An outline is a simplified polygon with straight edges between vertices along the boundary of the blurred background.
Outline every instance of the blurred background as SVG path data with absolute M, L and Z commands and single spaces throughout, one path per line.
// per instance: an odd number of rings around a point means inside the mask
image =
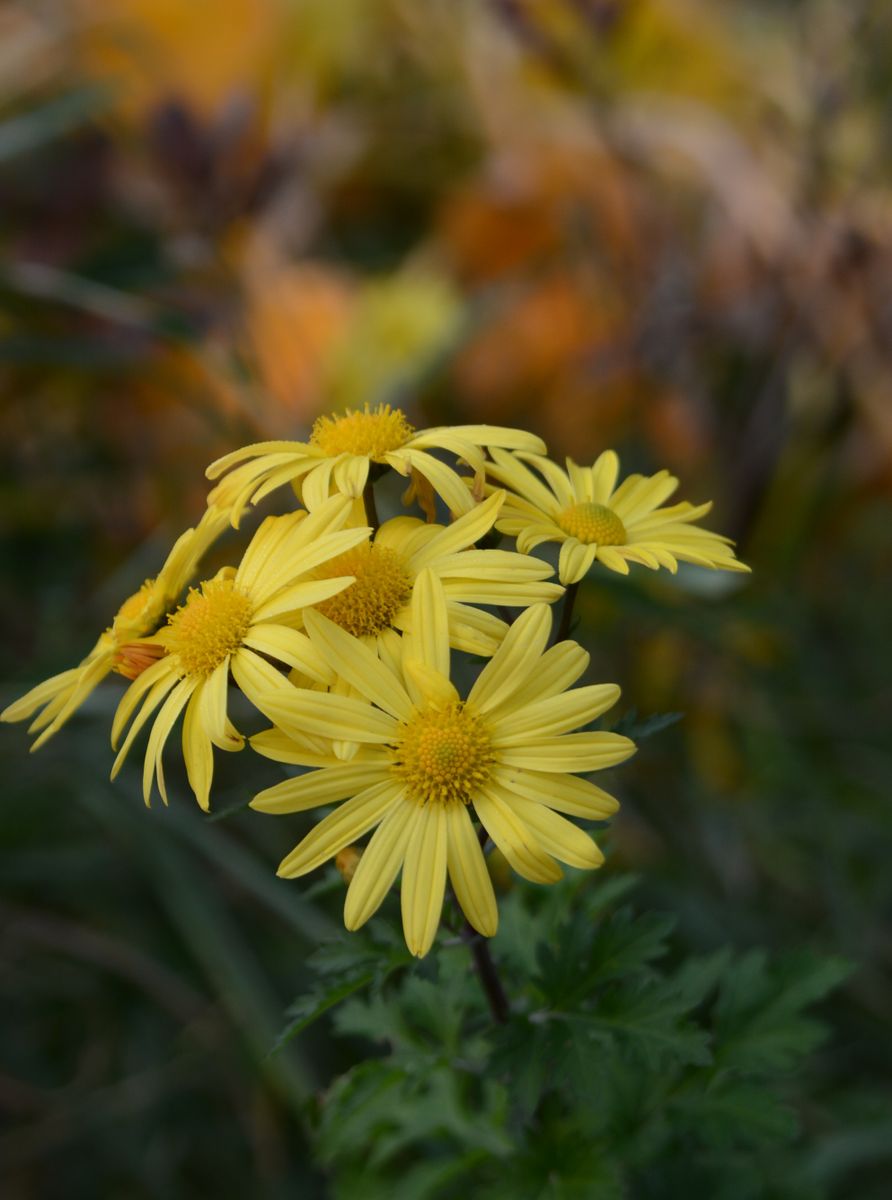
M 892 7 L 875 0 L 276 0 L 6 0 L 0 13 L 0 705 L 82 657 L 120 604 L 160 563 L 173 537 L 203 511 L 207 462 L 246 441 L 304 434 L 319 412 L 381 400 L 404 403 L 416 424 L 483 421 L 528 427 L 583 463 L 612 445 L 628 470 L 672 469 L 687 500 L 716 499 L 711 526 L 735 537 L 753 577 L 591 577 L 580 596 L 580 636 L 593 651 L 592 678 L 620 680 L 626 714 L 685 713 L 612 781 L 625 806 L 609 835 L 608 870 L 640 873 L 639 904 L 677 913 L 679 953 L 722 945 L 811 946 L 847 957 L 857 969 L 826 1009 L 833 1036 L 815 1065 L 806 1124 L 816 1177 L 836 1196 L 885 1197 L 892 1154 L 892 987 L 890 526 L 892 439 Z M 287 1005 L 306 982 L 305 954 L 339 924 L 340 882 L 334 872 L 312 888 L 276 881 L 272 868 L 303 826 L 241 812 L 248 795 L 279 777 L 274 763 L 226 755 L 216 804 L 225 819 L 202 820 L 182 787 L 169 810 L 144 810 L 134 770 L 108 785 L 108 721 L 121 689 L 113 679 L 48 747 L 29 759 L 22 726 L 0 726 L 0 1005 L 0 1179 L 7 1198 L 325 1196 L 326 1184 L 309 1157 L 302 1108 L 357 1051 L 322 1030 L 265 1061 Z

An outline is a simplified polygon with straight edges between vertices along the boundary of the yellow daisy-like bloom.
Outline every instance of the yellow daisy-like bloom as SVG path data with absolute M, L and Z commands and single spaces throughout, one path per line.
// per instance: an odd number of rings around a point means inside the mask
M 301 512 L 266 519 L 254 535 L 237 570 L 228 567 L 189 592 L 186 602 L 148 642 L 163 649 L 164 655 L 137 677 L 121 700 L 113 723 L 112 742 L 115 747 L 126 724 L 141 705 L 115 761 L 112 778 L 118 773 L 137 733 L 160 704 L 149 738 L 143 772 L 143 796 L 148 805 L 155 776 L 164 802 L 168 801 L 162 765 L 162 749 L 177 718 L 185 708 L 182 741 L 189 782 L 202 809 L 208 810 L 213 768 L 212 744 L 226 750 L 239 750 L 244 742 L 227 717 L 227 689 L 230 672 L 245 695 L 263 712 L 263 698 L 277 689 L 293 687 L 269 657 L 328 685 L 335 676 L 304 633 L 293 627 L 296 611 L 330 597 L 354 581 L 351 576 L 295 581 L 368 537 L 369 528 L 342 529 L 350 510 L 349 497 L 334 497 L 311 515 Z
M 255 796 L 252 807 L 272 814 L 292 813 L 342 801 L 282 862 L 277 873 L 288 878 L 308 873 L 377 826 L 355 869 L 345 900 L 345 925 L 352 931 L 373 916 L 402 867 L 401 897 L 404 932 L 410 952 L 421 957 L 430 949 L 439 922 L 447 874 L 470 925 L 487 937 L 497 932 L 498 916 L 494 894 L 471 810 L 514 869 L 527 879 L 545 884 L 561 877 L 557 859 L 579 868 L 597 868 L 604 858 L 590 837 L 559 813 L 600 820 L 617 809 L 614 798 L 576 774 L 615 765 L 635 752 L 631 740 L 608 732 L 575 732 L 615 703 L 620 690 L 610 683 L 566 691 L 587 668 L 588 654 L 569 640 L 546 650 L 552 623 L 547 605 L 532 605 L 513 625 L 463 701 L 450 680 L 447 607 L 442 584 L 428 569 L 416 581 L 412 602 L 412 633 L 404 636 L 402 657 L 394 669 L 332 622 L 315 612 L 304 613 L 308 629 L 335 669 L 364 699 L 298 689 L 265 697 L 265 706 L 279 730 L 252 740 L 258 750 L 276 752 L 281 735 L 336 735 L 360 744 L 355 758 L 292 778 Z M 290 761 L 302 761 L 296 747 Z
M 327 498 L 332 490 L 354 497 L 362 496 L 373 463 L 389 466 L 401 474 L 420 476 L 440 496 L 453 513 L 465 513 L 473 506 L 473 500 L 456 471 L 429 453 L 437 448 L 456 455 L 482 476 L 485 461 L 482 448 L 494 446 L 539 453 L 546 449 L 540 439 L 521 430 L 483 425 L 439 427 L 417 432 L 400 409 L 382 405 L 338 416 L 321 416 L 316 420 L 308 442 L 270 441 L 246 446 L 215 461 L 206 471 L 210 480 L 225 476 L 210 493 L 209 502 L 228 510 L 236 527 L 247 503 L 255 504 L 283 484 L 299 482 L 303 501 L 311 511 Z
M 618 487 L 619 461 L 614 451 L 604 451 L 592 467 L 581 467 L 568 458 L 566 472 L 549 459 L 533 454 L 512 455 L 493 448 L 493 462 L 486 465 L 487 474 L 510 490 L 497 523 L 497 529 L 516 538 L 518 551 L 528 553 L 542 542 L 560 542 L 559 579 L 564 586 L 580 582 L 596 560 L 617 573 L 629 574 L 629 562 L 655 569 L 665 567 L 675 574 L 679 560 L 710 568 L 746 572 L 750 569 L 735 557 L 731 539 L 693 525 L 711 510 L 711 502 L 695 506 L 687 502 L 660 508 L 677 488 L 679 480 L 664 470 L 652 476 L 630 475 Z M 531 471 L 526 463 L 532 464 L 540 474 Z
M 447 527 L 426 523 L 414 517 L 398 517 L 384 523 L 373 537 L 317 570 L 316 576 L 353 575 L 355 581 L 347 588 L 314 607 L 345 630 L 374 647 L 387 661 L 400 657 L 400 633 L 411 628 L 411 598 L 414 584 L 421 571 L 430 568 L 443 584 L 447 607 L 449 644 L 456 649 L 488 657 L 499 647 L 509 626 L 501 619 L 474 606 L 525 607 L 538 602 L 553 603 L 563 595 L 562 586 L 546 581 L 554 573 L 549 565 L 512 551 L 471 549 L 493 526 L 505 495 L 500 490 Z
M 31 746 L 32 751 L 37 749 L 59 730 L 111 671 L 119 668 L 122 647 L 155 631 L 195 574 L 200 559 L 228 524 L 228 514 L 210 507 L 197 527 L 186 531 L 178 538 L 157 576 L 149 579 L 122 604 L 111 624 L 100 636 L 90 653 L 77 665 L 41 683 L 0 713 L 0 720 L 12 722 L 27 719 L 42 709 L 29 727 L 29 733 L 43 730 Z

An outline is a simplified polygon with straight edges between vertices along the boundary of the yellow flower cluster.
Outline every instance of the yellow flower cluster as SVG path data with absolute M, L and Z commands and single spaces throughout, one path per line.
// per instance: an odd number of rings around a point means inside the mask
M 568 461 L 566 472 L 547 458 L 539 438 L 511 428 L 464 426 L 416 431 L 400 410 L 382 406 L 318 420 L 307 442 L 265 442 L 237 451 L 208 468 L 214 485 L 204 518 L 178 540 L 161 570 L 124 604 L 81 664 L 39 685 L 0 715 L 10 721 L 31 718 L 37 748 L 64 724 L 112 670 L 130 679 L 111 726 L 115 777 L 141 729 L 149 724 L 142 788 L 148 804 L 155 784 L 168 802 L 161 752 L 180 716 L 187 778 L 201 808 L 209 809 L 215 747 L 233 752 L 249 744 L 259 754 L 306 769 L 253 798 L 254 809 L 279 815 L 332 807 L 278 868 L 283 877 L 300 876 L 333 858 L 347 881 L 345 924 L 355 930 L 376 911 L 399 874 L 406 943 L 415 955 L 427 954 L 438 927 L 448 880 L 468 923 L 485 937 L 495 934 L 499 916 L 484 850 L 489 839 L 519 875 L 542 884 L 560 878 L 560 862 L 579 868 L 599 867 L 603 856 L 591 837 L 566 817 L 601 820 L 616 810 L 616 800 L 583 776 L 620 763 L 635 751 L 629 738 L 587 727 L 618 700 L 615 684 L 576 685 L 590 658 L 576 642 L 553 639 L 551 606 L 596 563 L 626 574 L 631 563 L 676 571 L 678 561 L 743 571 L 727 539 L 694 525 L 710 506 L 663 505 L 678 484 L 667 472 L 618 480 L 619 460 L 608 451 L 589 469 Z M 288 483 L 303 507 L 261 521 L 235 566 L 224 566 L 192 587 L 200 562 L 230 525 L 237 529 L 247 509 Z M 417 499 L 428 519 L 405 515 L 378 523 L 372 482 L 388 467 L 410 479 L 405 499 Z M 233 686 L 271 725 L 248 739 L 234 725 L 228 707 Z M 458 689 L 455 651 L 486 660 L 469 687 Z M 556 583 L 551 565 L 529 552 L 547 540 L 561 543 Z M 501 533 L 516 537 L 516 550 L 492 547 Z M 450 516 L 446 525 L 436 521 L 437 496 Z

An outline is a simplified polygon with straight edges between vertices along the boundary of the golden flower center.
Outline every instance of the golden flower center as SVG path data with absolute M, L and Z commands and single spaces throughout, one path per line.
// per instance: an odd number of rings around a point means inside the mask
M 389 405 L 379 405 L 371 410 L 367 407 L 362 411 L 351 411 L 340 417 L 320 416 L 314 423 L 309 442 L 328 456 L 333 457 L 345 453 L 364 457 L 381 462 L 387 453 L 401 448 L 416 432 L 400 409 L 394 409 Z
M 558 515 L 557 522 L 563 531 L 583 543 L 609 546 L 624 545 L 628 539 L 624 523 L 615 512 L 604 505 L 589 500 L 571 505 Z
M 409 600 L 411 593 L 411 581 L 404 556 L 389 547 L 366 543 L 352 549 L 325 564 L 316 574 L 321 578 L 331 578 L 343 575 L 355 575 L 355 582 L 340 593 L 316 605 L 316 609 L 354 636 L 360 637 L 377 634 L 390 627 L 396 614 Z
M 422 710 L 402 727 L 401 737 L 394 749 L 393 772 L 403 781 L 409 798 L 422 805 L 430 803 L 450 804 L 469 803 L 475 790 L 487 780 L 493 760 L 490 738 L 481 720 L 465 708 L 463 702 L 455 702 L 443 708 Z
M 111 632 L 119 640 L 132 639 L 153 631 L 163 614 L 165 597 L 158 589 L 157 579 L 147 579 L 142 586 L 121 605 L 112 623 Z
M 186 603 L 170 616 L 165 632 L 164 643 L 171 654 L 177 654 L 185 674 L 195 676 L 207 676 L 242 645 L 252 621 L 253 607 L 248 597 L 236 587 L 232 579 L 217 579 L 202 583 L 200 589 L 190 588 Z

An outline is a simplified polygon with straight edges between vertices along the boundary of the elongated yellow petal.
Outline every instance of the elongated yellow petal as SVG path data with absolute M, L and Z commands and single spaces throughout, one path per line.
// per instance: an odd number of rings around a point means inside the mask
M 544 772 L 586 772 L 613 766 L 629 758 L 637 750 L 633 741 L 621 735 L 605 732 L 566 734 L 555 737 L 529 738 L 526 745 L 502 748 L 497 753 L 498 761 L 504 765 Z
M 392 806 L 400 800 L 402 789 L 398 783 L 389 780 L 373 785 L 349 800 L 323 819 L 281 863 L 277 872 L 280 877 L 291 878 L 304 875 L 335 855 L 345 846 L 356 841 L 382 820 Z
M 602 546 L 597 548 L 597 558 L 604 566 L 613 571 L 625 575 L 629 575 L 629 567 L 624 554 L 624 548 Z
M 598 547 L 581 543 L 576 538 L 570 537 L 561 546 L 558 571 L 560 582 L 566 586 L 579 582 L 587 573 L 598 554 Z
M 418 958 L 426 955 L 432 945 L 439 922 L 444 898 L 447 863 L 447 834 L 446 813 L 443 805 L 431 804 L 420 810 L 422 815 L 414 829 L 406 850 L 401 891 L 401 903 L 404 934 L 409 951 Z
M 477 581 L 508 583 L 512 581 L 528 583 L 547 579 L 553 575 L 553 568 L 546 562 L 510 551 L 500 550 L 466 550 L 436 559 L 433 564 L 436 574 L 443 580 L 462 580 L 469 583 Z
M 616 684 L 599 684 L 580 688 L 544 699 L 517 710 L 494 726 L 493 747 L 500 747 L 522 745 L 529 742 L 531 735 L 537 738 L 565 733 L 593 720 L 615 704 L 621 693 Z
M 276 453 L 288 453 L 296 456 L 312 453 L 312 449 L 307 444 L 293 441 L 277 440 L 272 440 L 250 444 L 240 448 L 217 459 L 208 466 L 205 473 L 208 478 L 213 480 L 218 478 L 232 467 L 246 460 Z
M 527 609 L 509 629 L 501 646 L 479 675 L 468 696 L 468 701 L 478 712 L 485 713 L 494 708 L 520 687 L 533 672 L 546 646 L 550 634 L 552 621 L 550 610 L 544 605 L 536 605 Z
M 81 672 L 82 667 L 75 667 L 64 671 L 38 684 L 17 700 L 8 705 L 0 715 L 0 720 L 8 722 L 17 722 L 28 718 L 39 708 L 54 698 L 76 681 Z
M 305 613 L 305 625 L 313 640 L 334 671 L 365 697 L 399 720 L 408 721 L 412 711 L 412 703 L 399 679 L 368 647 L 320 613 L 310 610 Z
M 505 493 L 499 490 L 492 493 L 488 498 L 448 526 L 443 528 L 420 549 L 412 557 L 412 569 L 418 571 L 443 559 L 450 559 L 479 541 L 492 527 L 505 499 Z
M 199 694 L 200 714 L 203 727 L 212 743 L 225 750 L 238 750 L 244 745 L 244 739 L 239 735 L 233 735 L 227 716 L 227 701 L 229 666 L 228 662 L 223 661 L 204 682 Z
M 370 461 L 367 457 L 346 455 L 336 464 L 333 473 L 334 484 L 338 491 L 352 497 L 358 497 L 362 495 L 369 475 Z
M 118 753 L 112 768 L 110 777 L 113 781 L 118 774 L 133 742 L 142 727 L 164 698 L 177 683 L 179 678 L 175 670 L 171 666 L 169 660 L 163 660 L 166 664 L 168 669 L 157 680 L 148 693 L 138 714 L 134 720 Z
M 158 787 L 164 804 L 168 803 L 162 763 L 162 755 L 164 746 L 173 726 L 196 687 L 195 680 L 187 678 L 179 681 L 174 689 L 169 693 L 151 728 L 144 762 L 143 779 L 143 794 L 146 805 L 150 805 L 153 774 L 157 779 Z
M 493 782 L 502 791 L 521 796 L 569 815 L 592 820 L 602 820 L 614 814 L 619 808 L 619 804 L 614 797 L 589 781 L 571 774 L 547 774 L 521 769 L 498 767 L 493 771 Z
M 260 623 L 251 626 L 244 639 L 244 645 L 267 655 L 298 670 L 311 679 L 324 684 L 332 684 L 336 674 L 331 665 L 304 633 L 276 623 Z
M 30 748 L 31 752 L 40 748 L 70 717 L 85 701 L 92 693 L 98 685 L 110 672 L 113 659 L 111 654 L 100 655 L 85 668 L 71 694 L 41 734 L 35 739 Z M 29 727 L 29 732 L 39 727 L 42 723 L 39 718 Z
M 591 469 L 592 490 L 591 497 L 595 503 L 607 505 L 613 493 L 619 473 L 620 463 L 615 451 L 607 450 L 600 454 Z
M 502 793 L 502 798 L 511 808 L 516 817 L 526 828 L 533 839 L 544 851 L 570 866 L 582 869 L 591 869 L 601 866 L 604 860 L 602 852 L 585 832 L 544 805 L 526 799 L 515 793 Z
M 493 460 L 493 464 L 487 464 L 487 474 L 512 489 L 523 504 L 528 503 L 527 497 L 533 502 L 531 506 L 553 518 L 565 507 L 572 502 L 572 490 L 566 481 L 558 497 L 547 487 L 540 477 L 532 472 L 527 465 L 518 458 L 500 449 L 492 449 L 490 453 Z M 515 506 L 515 497 L 510 497 L 506 506 Z
M 506 715 L 522 710 L 525 706 L 558 694 L 569 688 L 583 675 L 589 664 L 590 654 L 576 642 L 562 641 L 547 650 L 535 664 L 535 670 L 520 681 L 517 689 L 509 693 L 497 704 L 492 705 L 488 711 L 488 719 L 494 729 Z
M 162 658 L 137 677 L 130 685 L 119 701 L 112 724 L 111 737 L 112 748 L 116 749 L 122 731 L 141 700 L 161 678 L 168 677 L 172 687 L 176 675 L 172 673 L 170 661 Z
M 495 788 L 480 788 L 474 798 L 474 805 L 478 816 L 487 832 L 515 871 L 523 877 L 535 883 L 552 883 L 561 878 L 562 872 L 557 863 L 538 845 L 528 829 L 515 815 L 510 806 Z
M 331 748 L 331 742 L 323 738 L 302 737 L 298 743 L 279 728 L 271 728 L 254 735 L 250 740 L 252 748 L 258 753 L 273 760 L 294 765 L 312 767 L 325 767 L 337 765 L 338 761 Z M 376 757 L 383 753 L 381 747 L 360 747 L 355 757 L 370 762 L 372 755 Z
M 574 499 L 578 504 L 593 500 L 593 484 L 591 470 L 578 465 L 570 458 L 566 458 L 566 465 L 567 474 L 574 494 Z
M 250 702 L 261 712 L 275 722 L 275 718 L 266 706 L 268 696 L 284 693 L 290 694 L 293 688 L 284 675 L 271 664 L 247 647 L 242 647 L 229 659 L 229 667 L 238 686 Z
M 467 809 L 463 804 L 447 807 L 447 863 L 449 876 L 459 903 L 467 919 L 476 930 L 487 937 L 495 936 L 498 926 L 498 913 L 495 895 L 483 852 Z
M 402 461 L 430 482 L 435 491 L 444 501 L 451 512 L 461 514 L 469 511 L 474 506 L 470 492 L 453 469 L 422 450 L 403 448 L 386 458 Z
M 458 702 L 460 698 L 456 688 L 448 677 L 418 661 L 413 659 L 404 659 L 403 670 L 406 681 L 419 706 L 443 707 L 448 704 Z
M 377 762 L 355 761 L 312 771 L 284 781 L 257 794 L 250 802 L 252 809 L 271 814 L 289 814 L 342 801 L 363 791 L 372 785 L 390 778 L 388 763 L 382 760 Z
M 285 692 L 280 689 L 263 695 L 263 711 L 287 734 L 300 740 L 303 734 L 367 743 L 392 744 L 396 739 L 397 723 L 394 718 L 363 701 L 333 694 L 294 688 Z
M 411 603 L 411 637 L 406 639 L 406 656 L 417 659 L 428 668 L 449 678 L 450 672 L 448 614 L 443 585 L 431 569 L 426 568 L 417 577 L 413 591 Z
M 426 445 L 435 446 L 443 444 L 438 440 L 441 433 L 447 433 L 476 445 L 488 447 L 502 447 L 537 454 L 546 454 L 546 444 L 538 437 L 527 431 L 513 428 L 484 424 L 470 424 L 444 427 L 434 427 L 420 431 L 411 441 L 410 445 Z
M 407 847 L 424 815 L 423 809 L 403 799 L 394 804 L 373 835 L 361 857 L 345 898 L 344 915 L 345 926 L 349 930 L 359 929 L 377 910 L 393 883 L 403 863 Z
M 199 805 L 204 811 L 208 811 L 210 806 L 210 791 L 213 775 L 213 755 L 211 742 L 202 724 L 201 713 L 202 689 L 196 689 L 190 698 L 185 711 L 182 736 L 182 745 L 188 780 Z
M 283 588 L 254 610 L 254 619 L 259 622 L 266 622 L 276 617 L 318 604 L 342 591 L 355 581 L 355 576 L 345 575 L 317 580 L 305 580 Z

